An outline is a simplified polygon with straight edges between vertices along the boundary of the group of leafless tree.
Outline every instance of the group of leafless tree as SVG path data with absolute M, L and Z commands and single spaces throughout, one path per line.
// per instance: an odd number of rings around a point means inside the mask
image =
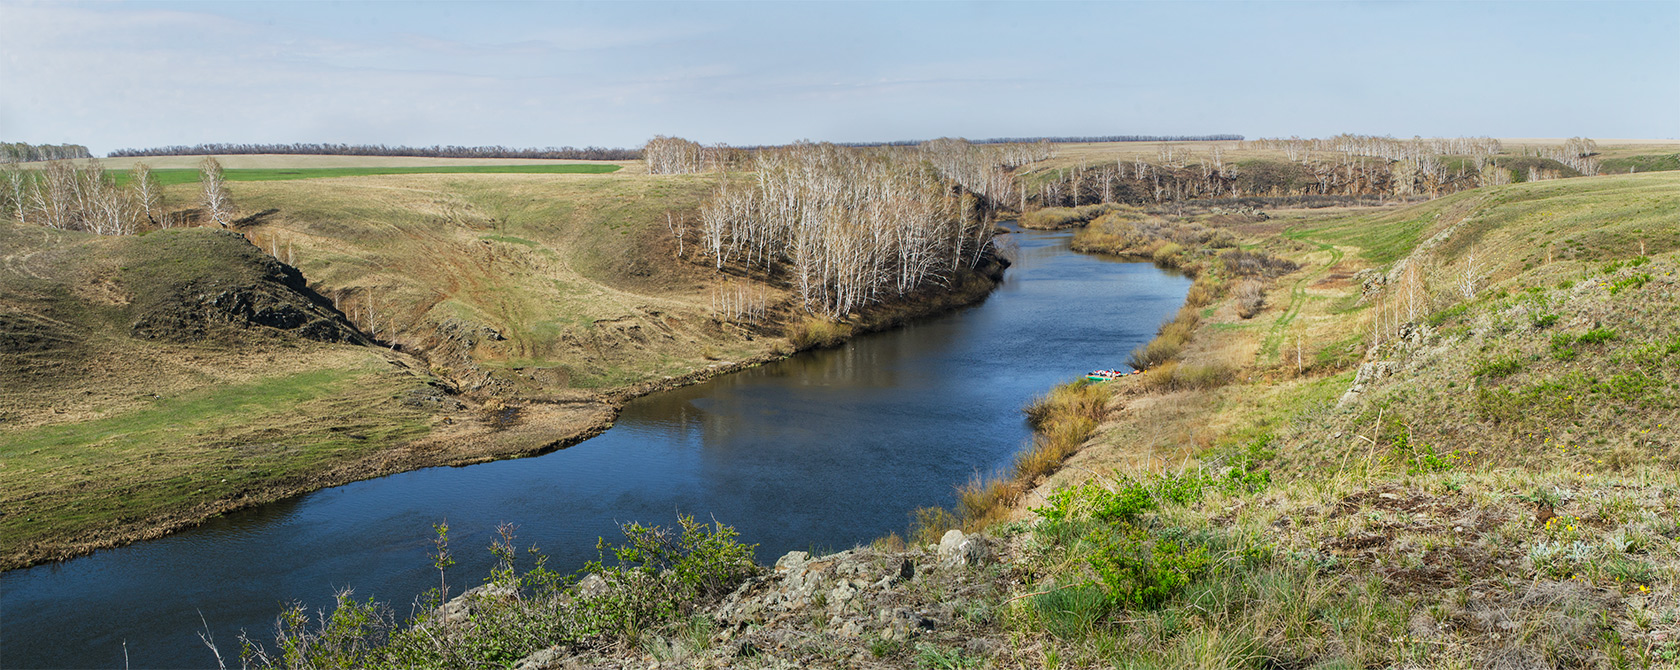
M 769 291 L 764 285 L 750 282 L 733 282 L 726 286 L 714 288 L 711 297 L 711 312 L 722 319 L 730 321 L 758 323 L 766 316 L 770 304 Z
M 992 248 L 993 227 L 984 217 L 981 197 L 941 171 L 917 148 L 849 148 L 831 144 L 800 143 L 751 152 L 751 175 L 721 175 L 715 193 L 703 204 L 694 226 L 673 223 L 672 232 L 680 238 L 692 231 L 694 254 L 718 269 L 754 273 L 791 286 L 808 312 L 838 319 L 866 305 L 951 281 L 957 274 L 981 263 Z
M 689 140 L 661 135 L 654 138 L 644 145 L 641 154 L 650 174 L 680 174 L 724 170 L 740 162 L 742 152 L 723 145 L 705 146 Z
M 197 155 L 238 155 L 261 154 L 379 156 L 462 158 L 515 158 L 603 160 L 633 160 L 641 157 L 639 152 L 631 149 L 594 147 L 568 147 L 520 148 L 500 146 L 446 146 L 414 147 L 381 145 L 302 143 L 282 144 L 246 144 L 215 143 L 188 146 L 180 145 L 142 149 L 121 149 L 111 153 L 110 157 L 143 157 Z
M 22 170 L 8 166 L 2 170 L 4 192 L 0 194 L 0 213 L 18 222 L 58 229 L 84 231 L 104 235 L 134 234 L 148 228 L 169 228 L 185 223 L 184 213 L 165 211 L 161 188 L 147 165 L 137 163 L 129 172 L 126 186 L 118 186 L 112 174 L 92 159 L 82 163 L 60 160 L 49 162 L 39 170 Z M 201 168 L 201 205 L 210 220 L 225 227 L 232 222 L 232 207 L 220 166 L 213 158 L 206 158 Z
M 979 197 L 989 209 L 999 209 L 1013 200 L 1017 190 L 1013 170 L 1019 166 L 1053 157 L 1056 149 L 1048 142 L 976 145 L 960 138 L 943 138 L 919 144 L 915 151 L 943 177 L 953 182 L 966 191 Z
M 1601 160 L 1598 155 L 1596 142 L 1588 138 L 1572 137 L 1561 146 L 1555 147 L 1538 147 L 1535 152 L 1539 157 L 1554 160 L 1586 176 L 1599 175 Z
M 0 142 L 0 163 L 12 163 L 59 160 L 85 159 L 92 156 L 84 145 L 67 144 L 53 145 L 48 144 L 36 145 L 21 142 L 13 143 Z
M 138 167 L 127 189 L 119 188 L 112 177 L 94 161 L 79 164 L 68 161 L 51 161 L 39 170 L 5 169 L 5 214 L 20 222 L 65 230 L 80 230 L 106 235 L 132 234 L 154 221 L 158 211 L 158 186 L 147 170 Z
M 977 139 L 964 141 L 977 145 L 990 144 L 1058 144 L 1081 143 L 1130 142 L 1242 141 L 1244 136 L 1236 134 L 1217 134 L 1213 135 L 1188 135 L 1180 136 L 1146 135 L 1067 136 L 1014 137 Z M 895 140 L 867 142 L 835 142 L 836 146 L 856 148 L 904 147 L 916 147 L 926 144 L 931 140 Z M 749 145 L 736 148 L 749 150 L 768 149 L 781 145 Z
M 1059 169 L 1054 179 L 1041 181 L 1035 193 L 1020 185 L 1016 204 L 1023 212 L 1031 206 L 1062 207 L 1101 203 L 1157 204 L 1216 198 L 1332 196 L 1359 198 L 1432 198 L 1479 186 L 1507 184 L 1519 177 L 1530 181 L 1599 172 L 1595 142 L 1577 137 L 1560 146 L 1532 149 L 1537 157 L 1512 160 L 1497 139 L 1478 137 L 1398 140 L 1390 137 L 1343 135 L 1324 139 L 1261 139 L 1240 142 L 1239 149 L 1276 151 L 1283 154 L 1283 159 L 1246 160 L 1241 166 L 1226 160 L 1219 144 L 1200 151 L 1178 145 L 1162 144 L 1154 161 L 1138 156 L 1097 164 L 1085 164 Z

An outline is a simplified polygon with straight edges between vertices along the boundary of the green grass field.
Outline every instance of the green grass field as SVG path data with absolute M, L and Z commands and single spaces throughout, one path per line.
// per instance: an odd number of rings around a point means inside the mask
M 573 163 L 569 164 L 417 166 L 299 168 L 224 169 L 226 180 L 239 182 L 296 180 L 381 175 L 428 174 L 606 174 L 622 169 L 618 165 L 594 163 Z M 172 168 L 152 170 L 160 184 L 165 186 L 198 182 L 201 174 L 195 169 Z M 126 184 L 129 178 L 128 171 L 109 170 L 120 186 Z

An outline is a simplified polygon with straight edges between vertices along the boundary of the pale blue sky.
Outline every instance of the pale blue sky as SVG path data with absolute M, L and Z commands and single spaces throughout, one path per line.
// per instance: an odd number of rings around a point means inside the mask
M 1680 2 L 1474 2 L 739 3 L 157 2 L 46 3 L 0 0 L 0 140 L 84 143 L 94 150 L 208 142 L 301 142 L 636 146 L 655 133 L 733 144 L 1009 136 L 1239 133 L 1251 137 L 1356 133 L 1522 137 L 1680 138 Z

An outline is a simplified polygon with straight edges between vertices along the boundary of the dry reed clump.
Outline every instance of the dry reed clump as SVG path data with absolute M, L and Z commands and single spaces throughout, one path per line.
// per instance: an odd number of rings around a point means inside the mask
M 1057 229 L 1081 225 L 1085 224 L 1114 210 L 1117 206 L 1100 204 L 1067 208 L 1057 207 L 1045 208 L 1023 213 L 1016 222 L 1023 227 L 1035 229 Z
M 1277 277 L 1294 271 L 1300 267 L 1296 262 L 1261 252 L 1232 249 L 1221 253 L 1220 258 L 1227 273 L 1233 276 L 1258 277 Z
M 845 340 L 853 332 L 850 326 L 813 315 L 809 315 L 791 324 L 786 329 L 786 337 L 796 350 L 834 346 Z
M 1236 370 L 1232 366 L 1222 363 L 1186 363 L 1182 364 L 1177 361 L 1168 361 L 1140 375 L 1136 383 L 1137 387 L 1150 392 L 1157 392 L 1187 390 L 1203 390 L 1221 387 L 1231 382 L 1235 377 Z
M 1185 305 L 1193 307 L 1202 307 L 1211 303 L 1217 296 L 1217 290 L 1211 282 L 1198 277 L 1198 281 L 1194 282 L 1188 290 L 1185 299 Z
M 1185 251 L 1181 245 L 1173 242 L 1164 242 L 1155 247 L 1151 252 L 1151 257 L 1156 265 L 1164 267 L 1178 267 L 1183 264 L 1182 257 Z
M 1265 302 L 1265 295 L 1262 282 L 1256 279 L 1249 278 L 1238 284 L 1235 290 L 1235 297 L 1238 315 L 1244 319 L 1250 319 L 1261 311 Z
M 1108 397 L 1101 387 L 1081 380 L 1056 387 L 1047 393 L 1033 400 L 1025 410 L 1030 425 L 1036 430 L 1042 430 L 1055 419 L 1069 415 L 1097 418 L 1103 415 Z
M 1128 364 L 1136 370 L 1149 370 L 1175 358 L 1189 341 L 1199 321 L 1199 317 L 1196 307 L 1186 304 L 1179 311 L 1173 320 L 1162 325 L 1155 338 L 1132 352 L 1128 359 Z

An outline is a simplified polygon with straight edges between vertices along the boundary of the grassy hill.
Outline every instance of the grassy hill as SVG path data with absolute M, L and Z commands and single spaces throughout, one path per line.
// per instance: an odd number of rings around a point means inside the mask
M 1023 611 L 1024 628 L 1043 636 L 1074 666 L 1119 663 L 1244 667 L 1262 665 L 1476 667 L 1648 667 L 1673 663 L 1680 654 L 1680 544 L 1680 459 L 1680 176 L 1656 174 L 1540 182 L 1470 191 L 1424 204 L 1375 212 L 1321 211 L 1287 213 L 1234 227 L 1254 244 L 1292 253 L 1303 269 L 1274 281 L 1264 311 L 1243 320 L 1227 299 L 1209 304 L 1180 364 L 1233 366 L 1229 385 L 1189 390 L 1160 389 L 1144 375 L 1113 385 L 1113 412 L 1088 445 L 1025 499 L 1040 506 L 1058 489 L 1092 481 L 1102 485 L 1070 494 L 1071 520 L 1037 522 L 1058 534 L 1041 556 L 1043 569 L 1062 584 L 1093 578 L 1112 587 L 1160 577 L 1171 583 L 1166 599 L 1128 608 L 1100 598 L 1068 615 L 1050 607 L 1074 594 L 1041 597 Z M 1090 505 L 1113 504 L 1112 491 L 1139 491 L 1130 522 L 1092 514 Z M 1097 568 L 1116 566 L 1114 551 L 1144 551 L 1132 577 L 1106 582 Z M 1169 542 L 1207 554 L 1195 565 L 1146 553 Z M 1089 533 L 1135 532 L 1131 544 L 1079 539 L 1068 523 Z M 1470 297 L 1462 286 L 1467 268 L 1478 280 Z
M 0 230 L 0 440 L 0 536 L 4 537 L 6 565 L 127 539 L 136 528 L 165 528 L 283 489 L 296 490 L 300 483 L 361 456 L 427 434 L 435 418 L 419 399 L 435 396 L 434 382 L 404 357 L 361 345 L 367 340 L 293 271 L 261 253 L 236 234 L 206 229 L 177 229 L 130 237 L 106 237 L 5 223 Z
M 735 361 L 771 351 L 768 339 L 745 340 L 742 330 L 710 320 L 712 293 L 728 283 L 711 271 L 677 258 L 665 213 L 689 216 L 712 184 L 705 176 L 661 177 L 642 175 L 416 175 L 237 184 L 234 193 L 243 210 L 261 212 L 240 228 L 258 244 L 295 260 L 306 276 L 382 340 L 420 351 L 470 388 L 507 385 L 524 393 L 551 393 L 574 389 L 594 390 L 681 374 L 723 360 Z

